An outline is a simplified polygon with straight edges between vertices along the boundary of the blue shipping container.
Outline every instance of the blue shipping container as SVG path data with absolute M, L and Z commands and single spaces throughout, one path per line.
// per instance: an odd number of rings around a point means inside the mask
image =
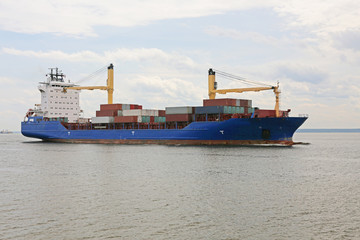
M 226 107 L 228 106 L 203 106 L 205 107 L 195 107 L 195 114 L 218 114 L 227 113 L 229 111 L 231 114 L 231 107 L 229 108 L 226 108 L 227 109 L 225 113 L 225 108 Z M 229 110 L 230 109 L 230 112 Z

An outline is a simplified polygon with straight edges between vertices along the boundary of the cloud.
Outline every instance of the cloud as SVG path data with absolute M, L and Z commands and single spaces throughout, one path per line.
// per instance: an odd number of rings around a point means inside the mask
M 2 48 L 2 52 L 8 54 L 17 56 L 32 57 L 50 59 L 60 60 L 64 60 L 76 62 L 101 61 L 102 57 L 97 54 L 90 51 L 85 51 L 69 54 L 66 53 L 61 51 L 50 51 L 46 52 L 40 51 L 24 50 L 20 50 L 12 48 Z
M 177 77 L 172 77 L 166 78 L 154 75 L 140 75 L 134 78 L 133 78 L 130 85 L 131 85 L 132 92 L 139 91 L 146 94 L 144 102 L 152 101 L 157 103 L 155 105 L 163 104 L 170 101 L 175 104 L 179 105 L 185 105 L 183 104 L 194 102 L 195 99 L 200 100 L 201 98 L 201 94 L 202 89 L 193 82 Z M 160 100 L 162 102 L 157 102 Z
M 359 16 L 358 12 L 360 8 L 360 2 L 352 0 L 341 0 L 319 1 L 305 0 L 301 1 L 294 0 L 284 1 L 273 8 L 284 17 L 288 17 L 289 22 L 289 26 L 296 27 L 307 27 L 315 33 L 320 34 L 342 31 L 348 29 L 355 29 L 360 27 Z
M 116 49 L 102 53 L 97 53 L 90 51 L 83 51 L 72 53 L 68 53 L 56 50 L 57 51 L 48 51 L 46 52 L 42 51 L 22 50 L 11 48 L 2 48 L 3 53 L 17 56 L 32 57 L 38 58 L 60 60 L 72 62 L 97 62 L 99 63 L 119 61 L 128 62 L 152 61 L 152 62 L 166 64 L 175 66 L 179 67 L 184 66 L 189 67 L 193 67 L 197 65 L 190 57 L 176 53 L 168 53 L 162 50 L 155 48 L 146 48 L 128 49 L 126 48 Z
M 33 104 L 38 103 L 40 99 L 37 90 L 33 88 L 33 91 L 26 89 L 27 85 L 24 80 L 19 79 L 15 78 L 7 77 L 0 76 L 0 83 L 3 87 L 0 90 L 0 127 L 11 130 L 19 130 L 20 124 L 26 112 L 29 108 L 33 107 Z
M 230 38 L 238 40 L 247 40 L 249 39 L 253 41 L 258 43 L 262 43 L 271 45 L 275 45 L 279 44 L 279 40 L 271 36 L 267 36 L 257 32 L 242 32 L 234 29 L 230 29 L 222 28 L 217 26 L 213 26 L 211 27 L 207 27 L 205 30 L 206 33 L 213 36 L 223 37 Z
M 307 82 L 311 83 L 316 84 L 320 83 L 327 79 L 327 74 L 320 70 L 315 67 L 310 66 L 298 65 L 294 66 L 296 65 L 286 64 L 288 65 L 279 66 L 277 70 L 278 72 L 279 77 L 284 78 L 290 79 L 297 82 Z
M 360 39 L 360 28 L 358 29 L 350 30 L 346 31 L 342 31 L 337 33 L 334 33 L 333 36 L 336 48 L 337 47 L 351 49 L 355 51 L 360 51 L 360 43 L 359 45 Z
M 206 16 L 224 13 L 228 11 L 242 10 L 256 7 L 269 6 L 273 1 L 249 1 L 227 0 L 226 2 L 199 0 L 184 0 L 180 3 L 176 0 L 150 0 L 146 1 L 138 0 L 129 1 L 121 0 L 94 1 L 88 0 L 37 0 L 31 1 L 20 0 L 16 1 L 2 1 L 0 4 L 0 29 L 17 32 L 26 33 L 52 33 L 86 37 L 91 36 L 95 36 L 94 27 L 99 26 L 105 26 L 128 27 L 139 25 L 145 25 L 160 20 L 171 19 L 190 18 Z
M 9 86 L 10 85 L 16 85 L 16 81 L 14 81 L 14 80 L 7 77 L 4 77 L 0 76 L 0 84 L 3 85 Z
M 180 5 L 177 0 L 150 0 L 146 1 L 138 0 L 129 1 L 121 0 L 94 1 L 88 0 L 37 0 L 31 1 L 19 0 L 17 1 L 1 1 L 0 6 L 0 29 L 4 30 L 31 34 L 44 33 L 50 33 L 81 37 L 93 37 L 98 35 L 93 28 L 101 26 L 130 27 L 140 25 L 146 25 L 158 21 L 170 19 L 193 18 L 222 14 L 232 11 L 240 11 L 257 8 L 271 8 L 281 16 L 285 18 L 284 25 L 293 28 L 305 28 L 314 33 L 320 35 L 354 29 L 359 29 L 360 25 L 358 10 L 360 6 L 360 2 L 352 0 L 342 0 L 320 1 L 306 0 L 300 1 L 294 0 L 282 1 L 274 0 L 262 1 L 228 0 L 224 2 L 204 0 L 183 0 Z M 248 37 L 261 41 L 268 41 L 272 39 L 249 32 Z M 236 37 L 240 37 L 237 33 L 229 30 L 223 33 Z

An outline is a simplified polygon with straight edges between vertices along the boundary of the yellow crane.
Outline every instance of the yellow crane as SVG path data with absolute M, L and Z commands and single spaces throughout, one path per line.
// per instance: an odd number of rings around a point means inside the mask
M 110 64 L 108 68 L 108 74 L 107 85 L 105 86 L 85 86 L 79 87 L 81 86 L 71 87 L 66 87 L 62 90 L 65 92 L 69 89 L 76 90 L 106 90 L 108 93 L 108 104 L 112 104 L 113 102 L 114 81 L 113 65 L 114 64 Z
M 275 94 L 276 100 L 275 107 L 276 117 L 280 116 L 279 110 L 280 100 L 280 96 L 279 83 L 277 83 L 277 86 L 272 86 L 268 85 L 267 87 L 256 87 L 246 88 L 226 89 L 217 89 L 217 83 L 215 80 L 215 71 L 212 70 L 214 69 L 209 69 L 208 82 L 208 91 L 209 99 L 215 99 L 216 94 L 224 94 L 233 92 L 236 93 L 250 92 L 254 91 L 257 92 L 267 90 L 272 90 Z M 239 78 L 230 74 L 225 73 L 217 70 L 217 71 L 221 73 L 221 75 L 228 78 L 232 78 L 239 79 Z

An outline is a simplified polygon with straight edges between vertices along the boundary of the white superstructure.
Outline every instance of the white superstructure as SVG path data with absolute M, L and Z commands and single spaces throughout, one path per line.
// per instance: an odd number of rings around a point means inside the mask
M 79 90 L 73 90 L 69 89 L 64 92 L 64 87 L 72 87 L 75 85 L 69 81 L 65 83 L 65 75 L 60 72 L 57 68 L 51 68 L 51 73 L 47 75 L 48 77 L 47 82 L 41 82 L 38 88 L 41 93 L 41 106 L 40 106 L 43 117 L 50 118 L 56 118 L 60 117 L 64 118 L 68 118 L 68 122 L 74 122 L 78 121 L 80 113 L 79 98 Z

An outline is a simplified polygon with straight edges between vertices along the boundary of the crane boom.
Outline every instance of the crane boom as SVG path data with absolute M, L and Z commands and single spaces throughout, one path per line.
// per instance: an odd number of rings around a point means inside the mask
M 276 100 L 275 107 L 276 117 L 280 117 L 279 111 L 280 99 L 280 95 L 279 84 L 276 85 L 278 86 L 260 87 L 245 88 L 227 89 L 217 89 L 217 83 L 215 80 L 215 73 L 216 72 L 211 69 L 209 69 L 208 82 L 208 90 L 209 88 L 208 96 L 209 94 L 209 99 L 215 99 L 217 93 L 220 94 L 224 94 L 232 92 L 236 93 L 251 92 L 257 92 L 267 90 L 272 90 L 275 94 Z
M 77 87 L 66 87 L 66 89 L 79 90 L 107 90 L 107 86 L 84 86 L 80 87 L 81 86 Z
M 64 87 L 63 91 L 65 91 L 69 89 L 76 90 L 106 90 L 108 93 L 108 104 L 112 104 L 113 102 L 114 81 L 113 70 L 113 64 L 110 64 L 108 68 L 108 73 L 107 86 L 84 86 L 68 87 Z
M 245 88 L 229 89 L 222 89 L 216 90 L 216 93 L 220 94 L 224 94 L 232 92 L 236 93 L 240 93 L 252 91 L 259 92 L 259 91 L 268 90 L 274 89 L 276 87 L 254 87 L 252 88 Z

